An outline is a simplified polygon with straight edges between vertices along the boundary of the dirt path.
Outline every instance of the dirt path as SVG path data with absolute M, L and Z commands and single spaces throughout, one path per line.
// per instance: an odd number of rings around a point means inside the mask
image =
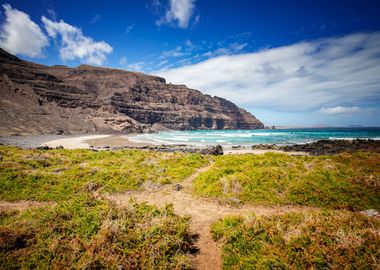
M 21 211 L 31 208 L 42 207 L 49 205 L 55 205 L 55 203 L 53 202 L 48 202 L 28 201 L 18 201 L 14 202 L 4 201 L 0 201 L 0 212 L 12 210 L 16 210 Z
M 191 186 L 193 181 L 199 174 L 208 170 L 212 164 L 199 169 L 181 183 L 183 188 L 178 191 L 174 190 L 172 186 L 167 185 L 158 190 L 147 190 L 139 192 L 133 192 L 109 195 L 105 198 L 120 205 L 128 205 L 130 199 L 134 198 L 138 202 L 144 202 L 161 207 L 169 203 L 173 204 L 175 213 L 181 216 L 187 215 L 191 217 L 191 230 L 199 235 L 197 246 L 199 253 L 193 258 L 193 264 L 196 269 L 205 269 L 210 270 L 222 268 L 221 251 L 220 246 L 212 238 L 210 231 L 210 225 L 216 220 L 229 215 L 240 215 L 244 217 L 252 216 L 253 212 L 256 215 L 269 215 L 293 212 L 297 212 L 310 210 L 311 208 L 296 206 L 262 207 L 264 206 L 247 206 L 235 207 L 227 205 L 222 205 L 213 200 L 193 196 L 191 193 Z

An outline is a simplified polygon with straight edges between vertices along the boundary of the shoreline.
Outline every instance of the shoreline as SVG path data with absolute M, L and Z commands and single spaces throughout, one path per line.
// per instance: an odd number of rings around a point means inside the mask
M 103 150 L 108 149 L 120 149 L 124 148 L 137 149 L 146 149 L 166 151 L 171 151 L 196 152 L 213 148 L 216 145 L 205 145 L 203 146 L 187 144 L 165 144 L 143 143 L 131 141 L 129 138 L 134 135 L 94 135 L 90 136 L 86 136 L 74 138 L 63 139 L 45 142 L 44 145 L 53 148 L 61 146 L 67 149 L 75 149 L 79 148 Z M 269 152 L 285 153 L 291 155 L 308 155 L 308 153 L 300 151 L 286 151 L 275 149 L 255 149 L 250 146 L 242 146 L 231 146 L 229 147 L 223 146 L 223 155 L 238 154 L 263 154 Z
M 48 149 L 55 148 L 76 149 L 91 149 L 95 151 L 102 150 L 133 149 L 138 149 L 155 150 L 165 152 L 173 152 L 178 151 L 182 152 L 203 153 L 215 153 L 216 145 L 206 145 L 202 146 L 187 144 L 168 144 L 146 143 L 135 142 L 129 139 L 133 134 L 122 135 L 120 134 L 79 134 L 75 135 L 40 135 L 18 136 L 0 136 L 0 144 L 9 145 L 24 148 L 44 148 Z M 380 152 L 380 141 L 368 139 L 357 139 L 353 140 L 321 140 L 309 143 L 288 145 L 265 144 L 253 145 L 222 145 L 224 155 L 236 154 L 263 154 L 268 152 L 281 153 L 285 153 L 291 155 L 311 155 L 336 154 L 341 152 L 354 151 L 363 151 Z

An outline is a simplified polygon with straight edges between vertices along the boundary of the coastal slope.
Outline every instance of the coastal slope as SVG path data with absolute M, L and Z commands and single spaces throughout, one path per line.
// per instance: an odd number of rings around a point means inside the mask
M 166 84 L 165 79 L 141 73 L 122 70 L 83 65 L 73 68 L 62 66 L 45 66 L 22 60 L 0 49 L 0 91 L 1 95 L 0 106 L 0 135 L 17 134 L 40 134 L 59 133 L 68 134 L 92 132 L 146 132 L 162 130 L 223 129 L 258 129 L 264 127 L 263 123 L 257 119 L 253 115 L 229 101 L 222 98 L 203 94 L 197 90 L 190 89 L 183 85 Z

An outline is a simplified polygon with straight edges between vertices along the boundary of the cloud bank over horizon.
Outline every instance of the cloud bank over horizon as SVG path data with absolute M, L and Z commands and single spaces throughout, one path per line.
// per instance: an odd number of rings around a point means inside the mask
M 256 108 L 260 110 L 275 110 L 286 113 L 304 112 L 312 112 L 328 114 L 344 114 L 361 113 L 372 114 L 378 112 L 380 101 L 380 32 L 361 32 L 337 37 L 333 37 L 301 42 L 282 47 L 266 49 L 251 53 L 218 56 L 199 63 L 172 69 L 158 71 L 153 73 L 166 78 L 168 82 L 187 85 L 192 88 L 199 89 L 209 94 L 224 97 L 246 108 Z

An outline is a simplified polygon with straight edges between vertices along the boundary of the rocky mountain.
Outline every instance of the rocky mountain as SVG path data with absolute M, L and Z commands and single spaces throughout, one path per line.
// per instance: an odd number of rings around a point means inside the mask
M 200 91 L 190 89 L 183 85 L 166 84 L 165 79 L 140 73 L 121 70 L 83 65 L 73 68 L 62 66 L 46 66 L 24 61 L 0 49 L 0 135 L 17 133 L 24 134 L 68 133 L 103 132 L 146 132 L 169 129 L 178 130 L 203 129 L 254 129 L 263 128 L 263 124 L 251 114 L 225 99 L 202 94 Z

